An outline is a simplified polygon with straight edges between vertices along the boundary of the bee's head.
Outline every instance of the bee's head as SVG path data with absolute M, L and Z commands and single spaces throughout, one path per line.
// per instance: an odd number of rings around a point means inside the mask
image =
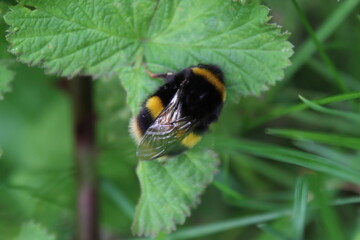
M 213 64 L 198 64 L 198 66 L 197 67 L 205 69 L 209 71 L 215 75 L 220 81 L 224 83 L 224 76 L 222 70 L 217 66 Z

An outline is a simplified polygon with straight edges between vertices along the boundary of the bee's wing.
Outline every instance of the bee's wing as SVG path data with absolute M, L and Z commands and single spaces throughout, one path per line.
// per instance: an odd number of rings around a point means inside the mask
M 162 111 L 147 130 L 144 135 L 138 147 L 137 154 L 140 160 L 151 160 L 172 153 L 180 152 L 186 149 L 182 146 L 181 141 L 192 131 L 194 127 L 198 125 L 198 121 L 185 116 L 186 117 L 181 116 L 181 103 L 180 98 L 182 89 L 180 88 L 166 108 Z

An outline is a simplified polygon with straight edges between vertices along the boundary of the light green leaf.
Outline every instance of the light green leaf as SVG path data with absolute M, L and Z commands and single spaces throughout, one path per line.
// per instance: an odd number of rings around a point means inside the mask
M 185 1 L 105 0 L 81 0 L 77 1 L 65 0 L 22 0 L 5 18 L 10 27 L 8 38 L 11 44 L 11 52 L 17 55 L 22 62 L 45 67 L 49 72 L 69 76 L 81 73 L 97 76 L 113 74 L 122 67 L 131 67 L 138 61 L 149 63 L 150 70 L 171 70 L 176 71 L 200 62 L 217 64 L 224 69 L 230 98 L 236 98 L 240 95 L 257 94 L 283 77 L 283 68 L 290 64 L 289 58 L 292 54 L 292 45 L 286 41 L 288 34 L 282 34 L 279 27 L 267 23 L 269 10 L 255 1 L 190 0 Z M 134 86 L 127 87 L 128 92 L 141 91 L 136 95 L 142 100 L 145 96 L 137 82 L 143 85 L 151 81 L 144 75 L 138 75 L 131 79 Z M 37 10 L 31 10 L 26 6 L 32 6 Z
M 139 48 L 141 39 L 155 7 L 154 1 L 143 1 L 83 0 L 76 1 L 68 0 L 23 0 L 16 6 L 11 8 L 12 11 L 5 16 L 6 21 L 10 26 L 8 38 L 11 44 L 10 51 L 18 56 L 19 61 L 33 65 L 39 65 L 45 68 L 51 73 L 59 73 L 65 76 L 74 75 L 79 73 L 90 74 L 97 76 L 110 74 L 122 66 L 128 65 L 132 61 L 135 51 Z M 27 6 L 37 8 L 31 11 Z
M 163 1 L 159 6 L 151 24 L 148 39 L 145 43 L 144 49 L 147 62 L 157 64 L 174 69 L 180 69 L 201 62 L 218 64 L 224 69 L 230 96 L 238 95 L 257 94 L 276 81 L 283 78 L 283 68 L 290 64 L 288 59 L 292 54 L 292 45 L 286 41 L 287 35 L 282 35 L 279 28 L 274 25 L 267 25 L 269 9 L 259 5 L 258 1 L 240 1 L 244 3 L 232 1 L 209 0 L 205 1 L 196 0 L 191 1 Z
M 4 93 L 10 91 L 10 82 L 13 80 L 15 73 L 3 65 L 0 65 L 0 99 L 2 99 Z
M 48 233 L 44 227 L 39 224 L 32 222 L 28 222 L 22 226 L 21 231 L 19 235 L 16 239 L 17 240 L 28 240 L 32 239 L 41 240 L 55 240 L 55 236 Z
M 190 209 L 199 203 L 199 196 L 204 190 L 205 186 L 211 182 L 216 171 L 217 160 L 213 153 L 205 151 L 203 153 L 190 151 L 176 158 L 171 159 L 166 163 L 162 165 L 156 161 L 140 161 L 137 168 L 137 173 L 139 177 L 142 191 L 140 200 L 135 213 L 135 220 L 133 224 L 133 232 L 138 235 L 155 236 L 161 231 L 168 233 L 176 229 L 176 224 L 183 224 L 186 217 L 190 215 Z

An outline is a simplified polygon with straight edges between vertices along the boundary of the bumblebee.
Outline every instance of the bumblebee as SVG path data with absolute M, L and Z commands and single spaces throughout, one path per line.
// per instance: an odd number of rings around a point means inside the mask
M 191 148 L 201 140 L 202 136 L 208 129 L 210 124 L 218 119 L 222 109 L 226 96 L 223 73 L 220 68 L 215 65 L 210 65 L 201 64 L 186 68 L 176 73 L 171 73 L 153 74 L 152 77 L 158 78 L 162 78 L 166 81 L 157 91 L 146 99 L 139 114 L 131 119 L 130 124 L 130 131 L 138 145 L 137 154 L 140 160 L 151 160 L 163 157 L 171 157 L 179 154 Z

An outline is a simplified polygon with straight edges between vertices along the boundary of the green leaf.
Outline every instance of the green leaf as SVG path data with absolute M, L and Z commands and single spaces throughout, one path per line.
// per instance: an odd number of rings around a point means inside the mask
M 31 239 L 42 240 L 55 240 L 55 236 L 54 235 L 50 235 L 41 225 L 33 222 L 28 222 L 22 226 L 21 231 L 19 235 L 16 239 L 17 240 L 27 240 Z
M 126 0 L 120 1 L 110 0 L 82 1 L 60 0 L 24 0 L 4 17 L 10 26 L 8 38 L 11 44 L 11 52 L 17 55 L 20 61 L 34 65 L 40 65 L 52 73 L 59 73 L 66 76 L 82 73 L 96 76 L 109 75 L 124 67 L 131 67 L 137 62 L 147 62 L 152 71 L 160 69 L 176 71 L 200 62 L 217 64 L 224 69 L 230 98 L 238 98 L 239 95 L 257 94 L 283 77 L 283 68 L 290 64 L 289 58 L 293 53 L 291 44 L 286 41 L 288 34 L 282 34 L 279 27 L 267 23 L 269 10 L 255 1 L 226 1 L 218 0 L 162 1 Z M 138 76 L 130 80 L 134 83 L 129 92 L 134 92 L 139 81 L 143 86 L 152 81 L 144 75 Z M 145 98 L 145 94 L 136 94 L 141 99 Z M 36 10 L 28 9 L 33 6 Z
M 11 8 L 12 11 L 5 16 L 5 20 L 10 26 L 8 38 L 11 44 L 10 51 L 18 56 L 20 61 L 34 65 L 39 65 L 45 68 L 51 73 L 60 73 L 65 76 L 70 76 L 80 73 L 91 74 L 95 76 L 111 74 L 120 67 L 130 63 L 136 50 L 140 46 L 141 33 L 149 18 L 155 5 L 153 1 L 127 1 L 99 0 L 91 1 L 85 0 L 79 1 L 65 0 L 46 0 L 42 1 L 32 0 L 23 0 L 16 6 Z M 138 13 L 139 17 L 132 15 L 133 11 Z M 32 10 L 29 6 L 37 10 Z
M 3 94 L 9 91 L 10 91 L 10 82 L 13 80 L 15 73 L 3 65 L 0 65 L 0 99 L 4 98 L 3 97 Z
M 276 81 L 284 78 L 282 69 L 290 64 L 288 59 L 292 54 L 292 45 L 286 41 L 287 35 L 282 35 L 279 28 L 274 25 L 267 25 L 269 9 L 259 5 L 258 1 L 240 1 L 242 2 L 212 0 L 204 1 L 194 0 L 192 1 L 163 1 L 158 7 L 151 24 L 148 36 L 148 40 L 144 46 L 144 50 L 147 62 L 157 64 L 174 69 L 180 69 L 201 62 L 207 62 L 219 64 L 224 69 L 230 96 L 238 95 L 257 94 Z
M 140 161 L 137 168 L 137 173 L 139 177 L 142 191 L 140 200 L 136 209 L 135 216 L 135 220 L 133 224 L 133 232 L 138 235 L 155 236 L 161 231 L 168 233 L 176 229 L 176 224 L 183 224 L 186 217 L 190 215 L 190 209 L 199 203 L 199 196 L 204 190 L 205 186 L 211 182 L 216 171 L 217 160 L 211 152 L 204 152 L 190 151 L 176 158 L 174 158 L 163 164 L 156 161 Z

